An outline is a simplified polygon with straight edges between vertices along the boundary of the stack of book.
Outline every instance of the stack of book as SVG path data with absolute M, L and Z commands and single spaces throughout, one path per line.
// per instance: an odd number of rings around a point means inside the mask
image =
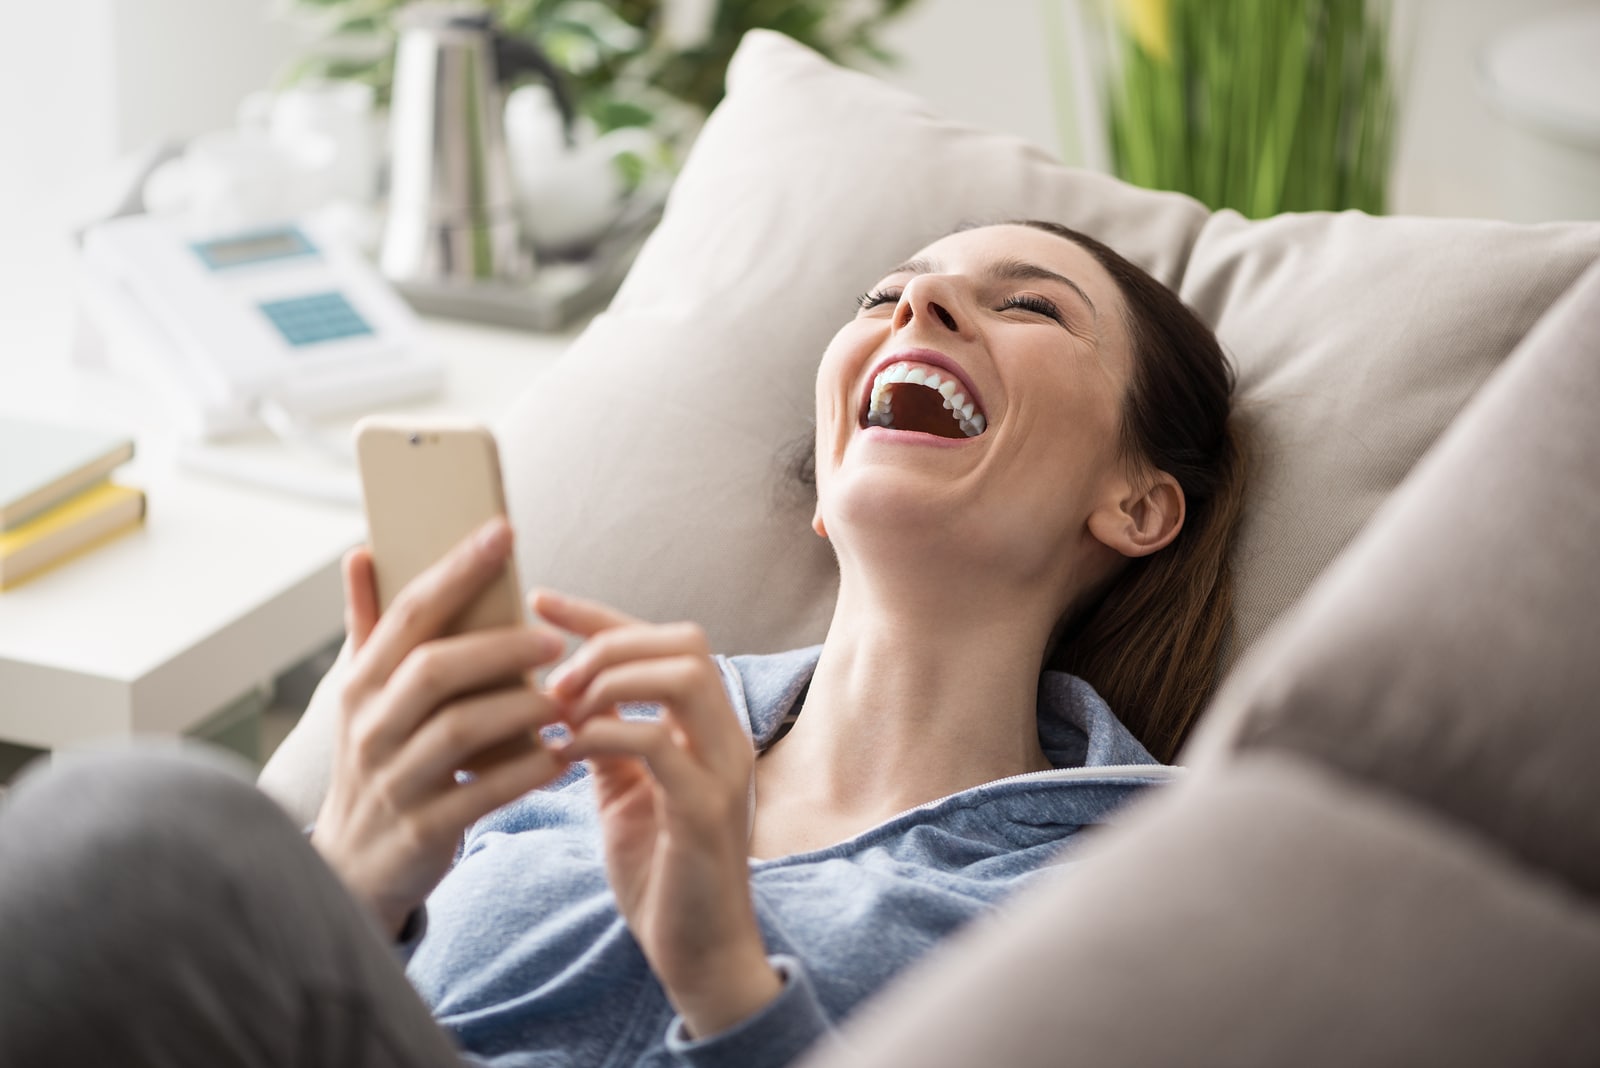
M 0 416 L 0 591 L 5 589 L 141 523 L 145 513 L 145 496 L 141 490 L 112 482 L 109 476 L 114 469 L 132 458 L 134 446 L 131 438 L 85 429 Z

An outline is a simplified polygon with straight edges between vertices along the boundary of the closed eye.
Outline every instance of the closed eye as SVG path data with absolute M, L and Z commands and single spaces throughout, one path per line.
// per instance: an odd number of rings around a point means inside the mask
M 999 310 L 1019 309 L 1035 313 L 1064 325 L 1065 321 L 1062 312 L 1053 302 L 1034 294 L 1020 294 L 1007 298 L 1001 304 Z M 862 293 L 856 300 L 858 310 L 864 312 L 885 304 L 897 304 L 901 296 L 901 289 L 887 287 Z
M 863 293 L 857 298 L 856 303 L 859 311 L 866 311 L 884 304 L 898 303 L 902 292 L 898 289 L 890 288 L 884 288 Z
M 1064 323 L 1063 315 L 1057 306 L 1044 298 L 1035 295 L 1023 294 L 1007 298 L 1001 305 L 1002 309 L 1018 308 L 1044 316 L 1058 323 Z

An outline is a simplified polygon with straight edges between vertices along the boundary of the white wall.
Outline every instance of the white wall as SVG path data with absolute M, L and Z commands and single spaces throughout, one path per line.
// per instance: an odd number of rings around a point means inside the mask
M 182 138 L 232 124 L 238 103 L 247 93 L 270 86 L 293 56 L 301 38 L 274 10 L 282 5 L 270 0 L 112 0 L 117 68 L 116 132 L 120 149 L 126 150 L 162 138 Z
M 899 58 L 895 65 L 876 71 L 883 77 L 918 94 L 947 116 L 990 129 L 1011 133 L 1044 146 L 1059 157 L 1076 160 L 1076 147 L 1062 146 L 1051 80 L 1050 51 L 1044 32 L 1046 3 L 1067 3 L 1073 0 L 917 0 L 907 14 L 884 30 L 885 45 Z
M 294 52 L 300 35 L 272 16 L 276 0 L 34 0 L 16 4 L 6 34 L 0 34 L 0 134 L 6 155 L 0 170 L 0 213 L 53 192 L 128 151 L 165 139 L 179 139 L 232 123 L 237 104 L 247 92 L 267 86 Z
M 0 144 L 5 145 L 0 163 L 0 219 L 28 211 L 28 202 L 43 190 L 110 157 L 114 138 L 109 0 L 55 0 L 49 3 L 19 4 L 7 33 L 0 34 Z
M 1573 197 L 1572 181 L 1600 183 L 1600 156 L 1570 152 L 1514 126 L 1495 112 L 1478 85 L 1477 64 L 1484 49 L 1509 30 L 1554 10 L 1600 6 L 1591 0 L 1402 0 L 1417 17 L 1417 41 L 1403 101 L 1404 113 L 1392 191 L 1395 211 L 1429 214 L 1501 217 L 1521 221 L 1538 221 L 1572 216 L 1565 209 L 1581 199 L 1589 216 L 1594 213 L 1594 197 Z M 1558 176 L 1546 170 L 1575 164 L 1577 169 Z

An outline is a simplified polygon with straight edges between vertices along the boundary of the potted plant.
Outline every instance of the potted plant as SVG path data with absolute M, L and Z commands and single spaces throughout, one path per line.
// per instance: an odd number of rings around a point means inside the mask
M 1116 175 L 1136 184 L 1188 193 L 1214 209 L 1231 208 L 1256 219 L 1284 211 L 1356 209 L 1378 214 L 1385 210 L 1393 153 L 1396 98 L 1391 62 L 1392 12 L 1388 0 L 1119 0 L 1105 18 L 1111 42 L 1102 76 L 1104 113 L 1111 166 Z

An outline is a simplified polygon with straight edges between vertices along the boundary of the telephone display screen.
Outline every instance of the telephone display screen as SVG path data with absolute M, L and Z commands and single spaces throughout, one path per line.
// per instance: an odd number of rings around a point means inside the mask
M 315 254 L 316 250 L 297 228 L 284 228 L 194 244 L 194 249 L 208 266 L 215 270 L 293 256 Z

